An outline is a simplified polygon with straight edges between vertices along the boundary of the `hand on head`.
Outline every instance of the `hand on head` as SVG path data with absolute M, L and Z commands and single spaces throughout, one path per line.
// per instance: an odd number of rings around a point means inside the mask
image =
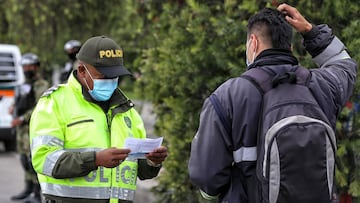
M 312 24 L 307 21 L 297 9 L 287 4 L 283 3 L 278 6 L 277 9 L 279 11 L 286 15 L 285 18 L 290 25 L 300 33 L 304 33 L 309 32 L 312 28 Z

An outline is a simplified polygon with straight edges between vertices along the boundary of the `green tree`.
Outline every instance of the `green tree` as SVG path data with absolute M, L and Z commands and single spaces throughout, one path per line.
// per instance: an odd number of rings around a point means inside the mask
M 178 9 L 171 3 L 163 4 L 163 11 L 159 17 L 158 22 L 153 25 L 157 29 L 156 47 L 152 47 L 144 51 L 141 68 L 143 76 L 140 81 L 144 84 L 146 96 L 151 100 L 155 108 L 155 112 L 158 116 L 156 127 L 158 134 L 164 136 L 169 150 L 169 156 L 165 164 L 164 174 L 160 178 L 160 185 L 155 189 L 159 195 L 159 202 L 199 202 L 197 191 L 189 181 L 187 169 L 187 161 L 189 156 L 191 141 L 197 129 L 200 110 L 204 100 L 218 85 L 231 76 L 235 76 L 245 69 L 244 46 L 246 39 L 246 28 L 241 16 L 248 13 L 234 2 L 229 1 L 225 4 L 219 1 L 201 3 L 194 1 L 186 1 L 186 6 Z
M 1 11 L 0 18 L 1 25 L 0 30 L 0 39 L 2 43 L 17 44 L 23 53 L 28 52 L 33 52 L 39 55 L 46 73 L 50 74 L 55 65 L 61 66 L 68 60 L 63 48 L 65 42 L 71 39 L 76 39 L 82 42 L 91 37 L 97 35 L 107 35 L 115 39 L 119 44 L 125 48 L 126 59 L 130 62 L 135 61 L 136 53 L 141 50 L 134 48 L 141 44 L 146 44 L 141 40 L 145 33 L 142 33 L 146 17 L 145 18 L 138 15 L 138 7 L 144 4 L 129 0 L 123 1 L 110 0 L 106 1 L 81 0 L 67 0 L 63 1 L 49 0 L 40 0 L 36 1 L 24 0 L 8 0 L 4 1 L 0 1 L 0 7 Z

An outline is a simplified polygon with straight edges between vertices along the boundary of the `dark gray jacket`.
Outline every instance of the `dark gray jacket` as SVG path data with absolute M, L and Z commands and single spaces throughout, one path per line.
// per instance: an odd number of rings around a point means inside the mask
M 262 95 L 253 84 L 244 78 L 238 77 L 229 80 L 222 84 L 214 93 L 218 98 L 222 107 L 226 110 L 227 118 L 231 124 L 232 133 L 228 135 L 209 99 L 205 100 L 200 117 L 200 125 L 192 143 L 191 154 L 188 167 L 191 181 L 206 195 L 219 197 L 219 202 L 243 203 L 248 201 L 248 193 L 255 193 L 247 188 L 253 188 L 255 177 L 257 133 Z M 335 130 L 336 119 L 344 104 L 350 98 L 355 82 L 357 69 L 357 65 L 348 55 L 342 42 L 334 36 L 330 28 L 326 25 L 313 26 L 311 31 L 303 36 L 306 50 L 312 55 L 314 60 L 320 68 L 311 69 L 311 77 L 309 87 Z M 292 70 L 299 64 L 289 51 L 270 49 L 262 52 L 248 68 L 263 68 L 275 73 Z M 238 161 L 234 161 L 235 154 Z

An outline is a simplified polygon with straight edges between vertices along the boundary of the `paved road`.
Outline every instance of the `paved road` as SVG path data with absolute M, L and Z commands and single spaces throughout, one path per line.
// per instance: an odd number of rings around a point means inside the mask
M 18 201 L 11 201 L 10 197 L 18 192 L 23 189 L 24 185 L 24 174 L 20 165 L 19 158 L 17 154 L 13 152 L 5 152 L 4 150 L 3 143 L 0 142 L 0 203 L 9 203 L 20 202 Z M 153 193 L 149 192 L 151 188 L 157 184 L 157 182 L 153 180 L 148 180 L 142 181 L 138 180 L 138 188 L 134 202 L 135 203 L 153 203 L 155 199 Z M 149 137 L 155 137 L 153 133 L 153 125 L 155 120 L 155 116 L 152 113 L 151 105 L 148 103 L 134 102 L 139 110 L 144 120 L 145 127 L 148 131 Z
M 0 150 L 0 202 L 3 203 L 12 203 L 14 202 L 10 200 L 10 197 L 18 192 L 18 191 L 23 189 L 24 183 L 24 179 L 23 181 L 24 174 L 21 168 L 20 162 L 19 161 L 19 157 L 14 153 L 8 153 L 4 152 L 3 147 L 3 145 L 1 145 Z

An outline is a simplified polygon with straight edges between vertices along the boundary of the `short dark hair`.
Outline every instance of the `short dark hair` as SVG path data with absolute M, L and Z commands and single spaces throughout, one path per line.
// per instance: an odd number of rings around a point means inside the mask
M 249 20 L 247 29 L 248 31 L 248 35 L 254 33 L 260 35 L 265 40 L 271 40 L 272 49 L 273 48 L 285 49 L 289 50 L 291 49 L 292 35 L 292 28 L 290 24 L 285 20 L 285 15 L 278 11 L 274 9 L 268 8 L 264 8 L 256 14 L 252 16 Z

